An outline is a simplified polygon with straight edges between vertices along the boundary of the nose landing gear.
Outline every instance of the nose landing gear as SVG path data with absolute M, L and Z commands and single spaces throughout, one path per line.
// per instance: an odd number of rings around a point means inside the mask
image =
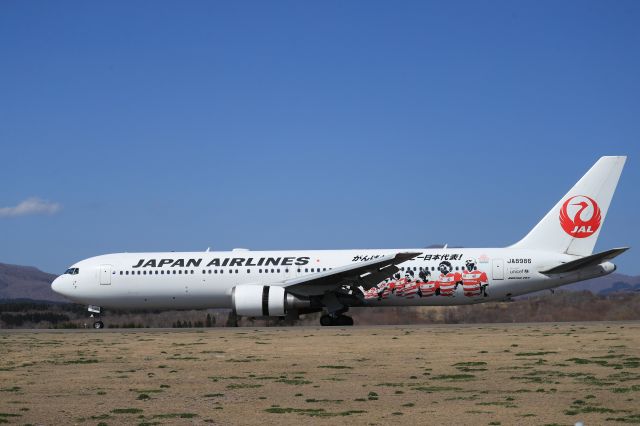
M 101 309 L 99 306 L 91 305 L 88 306 L 88 310 L 90 313 L 90 318 L 94 318 L 96 319 L 93 324 L 93 328 L 96 329 L 100 329 L 104 328 L 104 323 L 100 320 Z

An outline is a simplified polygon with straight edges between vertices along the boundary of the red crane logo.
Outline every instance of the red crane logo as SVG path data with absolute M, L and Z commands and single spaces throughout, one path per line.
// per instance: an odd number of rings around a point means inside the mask
M 599 207 L 595 200 L 587 196 L 578 195 L 570 198 L 565 201 L 561 208 L 559 217 L 561 226 L 566 233 L 576 238 L 585 238 L 591 236 L 598 230 L 601 223 L 601 212 Z M 587 217 L 586 221 L 584 217 Z

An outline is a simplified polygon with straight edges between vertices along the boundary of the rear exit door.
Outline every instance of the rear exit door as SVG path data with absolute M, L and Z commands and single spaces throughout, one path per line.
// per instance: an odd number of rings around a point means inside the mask
M 504 278 L 504 267 L 503 260 L 501 259 L 493 259 L 492 262 L 492 278 L 495 280 L 503 280 Z

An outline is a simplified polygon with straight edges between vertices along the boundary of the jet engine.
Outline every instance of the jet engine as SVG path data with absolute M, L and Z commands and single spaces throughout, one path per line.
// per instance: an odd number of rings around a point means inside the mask
M 301 299 L 287 292 L 284 287 L 276 286 L 272 286 L 252 285 L 248 284 L 235 286 L 232 290 L 232 306 L 234 311 L 237 315 L 254 317 L 267 316 L 286 316 L 287 312 L 294 309 L 308 308 L 310 305 L 310 301 Z

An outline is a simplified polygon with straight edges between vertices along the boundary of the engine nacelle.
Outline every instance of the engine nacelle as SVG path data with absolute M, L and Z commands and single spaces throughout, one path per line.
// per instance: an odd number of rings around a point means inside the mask
M 293 309 L 310 307 L 310 302 L 307 300 L 302 300 L 291 294 L 286 292 L 285 288 L 278 286 L 268 286 L 246 284 L 235 286 L 232 290 L 232 308 L 237 315 L 254 317 L 267 316 L 285 316 L 289 310 Z

